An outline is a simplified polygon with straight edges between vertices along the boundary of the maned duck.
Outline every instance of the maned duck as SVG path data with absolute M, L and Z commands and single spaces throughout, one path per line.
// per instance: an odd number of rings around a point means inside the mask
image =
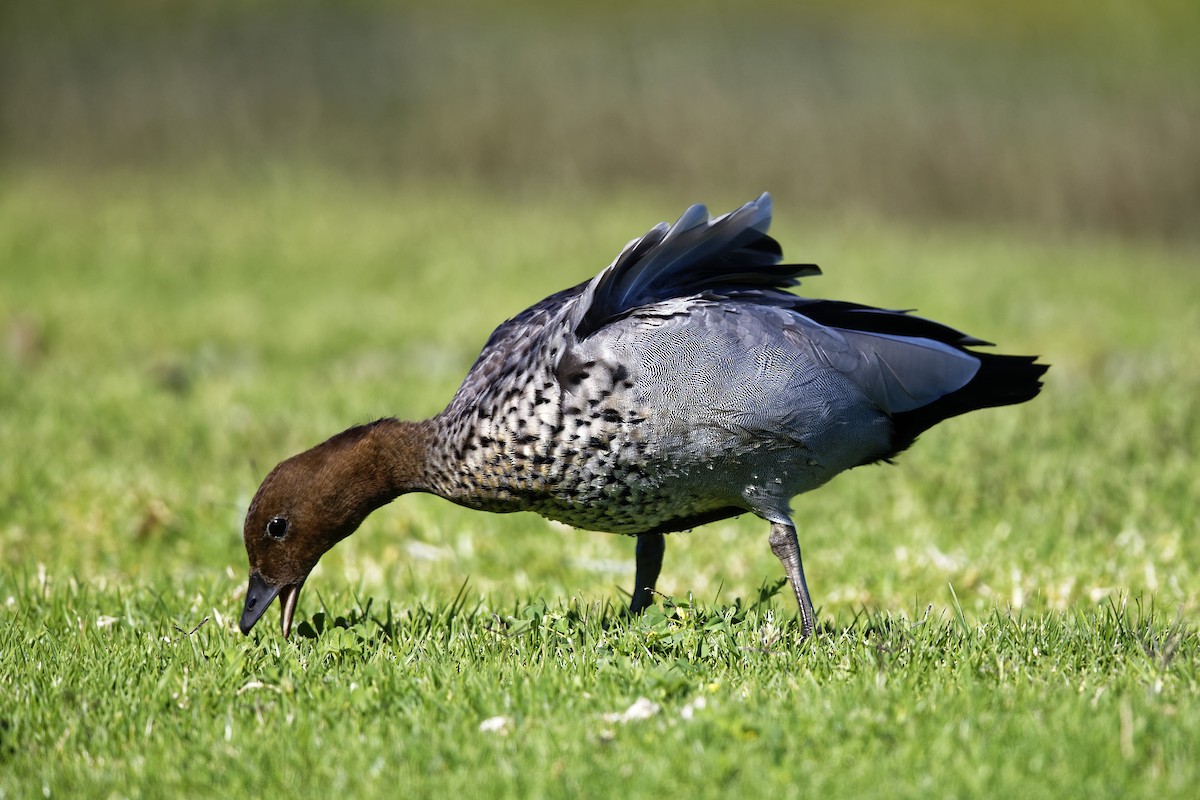
M 788 501 L 852 467 L 889 460 L 909 446 L 921 432 L 943 420 L 972 410 L 1027 401 L 1038 393 L 1045 367 L 1032 357 L 986 354 L 965 348 L 987 344 L 946 326 L 905 313 L 846 302 L 801 298 L 783 289 L 820 272 L 816 266 L 782 264 L 780 245 L 767 234 L 773 205 L 767 194 L 716 220 L 700 204 L 690 207 L 673 226 L 662 223 L 628 244 L 613 263 L 591 280 L 551 296 L 496 328 L 446 410 L 431 419 L 412 423 L 389 418 L 349 429 L 279 464 L 266 476 L 246 514 L 243 536 L 251 570 L 240 630 L 248 633 L 276 596 L 280 598 L 283 636 L 288 636 L 301 587 L 323 554 L 357 529 L 368 514 L 406 492 L 430 492 L 467 507 L 496 512 L 529 510 L 576 527 L 637 536 L 635 580 L 630 610 L 637 613 L 650 604 L 664 554 L 664 535 L 751 511 L 770 524 L 769 542 L 796 594 L 803 637 L 813 632 L 814 615 Z

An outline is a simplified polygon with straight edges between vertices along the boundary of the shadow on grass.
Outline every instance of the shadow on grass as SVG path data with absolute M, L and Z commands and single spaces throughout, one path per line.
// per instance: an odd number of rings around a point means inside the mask
M 447 629 L 457 625 L 476 626 L 509 636 L 518 636 L 551 622 L 555 628 L 562 630 L 584 626 L 604 632 L 651 631 L 669 624 L 688 624 L 709 629 L 719 626 L 734 626 L 774 620 L 773 600 L 787 584 L 786 578 L 761 584 L 754 601 L 745 604 L 740 597 L 730 605 L 704 604 L 689 596 L 685 601 L 662 593 L 659 602 L 638 615 L 631 614 L 625 606 L 606 601 L 590 604 L 572 600 L 563 607 L 556 607 L 541 598 L 517 601 L 509 614 L 503 614 L 481 597 L 467 610 L 467 582 L 463 583 L 454 599 L 446 606 L 427 606 L 422 603 L 398 615 L 389 600 L 382 613 L 372 613 L 375 597 L 355 598 L 354 606 L 341 612 L 331 611 L 324 597 L 318 593 L 322 609 L 297 626 L 297 635 L 303 639 L 319 640 L 339 630 L 355 632 L 365 642 L 383 642 L 420 633 L 429 634 L 438 629 Z M 794 614 L 779 622 L 783 629 L 789 629 L 799 623 Z M 837 632 L 827 624 L 823 627 L 826 633 Z

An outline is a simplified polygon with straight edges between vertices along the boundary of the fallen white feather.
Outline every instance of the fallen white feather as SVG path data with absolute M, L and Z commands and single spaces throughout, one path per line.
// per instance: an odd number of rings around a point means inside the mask
M 696 711 L 704 709 L 707 705 L 707 699 L 703 696 L 701 696 L 684 705 L 680 712 L 680 716 L 685 720 L 689 721 L 693 719 Z
M 625 712 L 604 714 L 603 718 L 606 722 L 615 723 L 626 723 L 632 721 L 643 720 L 654 716 L 660 711 L 660 706 L 644 697 L 639 697 Z
M 479 731 L 488 733 L 507 734 L 512 723 L 512 719 L 505 716 L 496 716 L 483 720 L 479 725 Z

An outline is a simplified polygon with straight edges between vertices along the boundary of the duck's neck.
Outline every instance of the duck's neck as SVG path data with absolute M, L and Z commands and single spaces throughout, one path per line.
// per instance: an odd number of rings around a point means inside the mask
M 434 441 L 434 428 L 430 422 L 405 422 L 390 418 L 348 429 L 281 464 L 264 483 L 265 488 L 276 474 L 290 475 L 297 471 L 308 480 L 304 490 L 312 495 L 307 499 L 317 506 L 325 519 L 326 549 L 355 531 L 372 512 L 403 494 L 418 491 L 432 491 L 433 482 L 429 462 L 430 443 Z
M 371 423 L 354 457 L 359 463 L 359 475 L 370 477 L 374 492 L 382 505 L 405 493 L 432 490 L 429 455 L 434 432 L 429 421 L 411 422 L 388 418 Z

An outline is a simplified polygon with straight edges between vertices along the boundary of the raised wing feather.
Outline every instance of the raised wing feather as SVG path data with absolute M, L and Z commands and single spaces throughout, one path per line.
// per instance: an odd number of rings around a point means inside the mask
M 576 335 L 583 339 L 610 322 L 644 305 L 703 292 L 723 293 L 756 288 L 780 288 L 795 285 L 799 277 L 819 274 L 820 270 L 813 264 L 781 265 L 782 249 L 767 233 L 771 221 L 772 205 L 770 196 L 764 193 L 756 200 L 713 220 L 703 205 L 692 205 L 673 226 L 661 222 L 644 236 L 629 243 L 613 263 L 588 284 L 573 314 Z

